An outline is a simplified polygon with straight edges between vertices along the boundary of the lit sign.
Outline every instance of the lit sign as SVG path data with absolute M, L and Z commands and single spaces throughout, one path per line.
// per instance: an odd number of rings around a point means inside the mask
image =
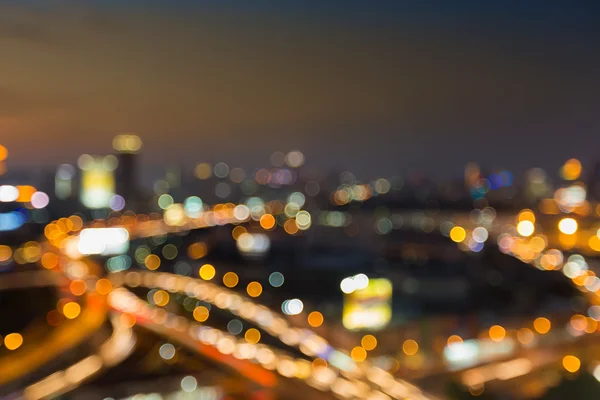
M 388 325 L 391 320 L 392 314 L 391 306 L 392 290 L 392 283 L 387 279 L 382 278 L 380 279 L 370 279 L 366 287 L 352 291 L 344 296 L 343 320 L 343 325 L 348 329 L 354 330 L 361 329 L 381 329 Z
M 443 353 L 445 361 L 449 364 L 452 369 L 460 369 L 469 367 L 484 362 L 488 362 L 498 358 L 504 357 L 512 353 L 515 348 L 515 343 L 513 339 L 506 337 L 503 341 L 497 342 L 490 340 L 484 340 L 472 339 L 461 342 L 453 343 L 445 347 Z
M 88 255 L 94 254 L 111 255 L 123 254 L 129 249 L 129 232 L 123 228 L 90 228 L 82 230 L 79 237 L 78 250 L 81 254 Z
M 258 257 L 265 255 L 269 251 L 270 247 L 270 240 L 267 235 L 259 233 L 255 234 L 247 233 L 242 233 L 237 240 L 236 244 L 238 249 L 242 255 Z
M 114 170 L 117 164 L 116 160 L 113 156 L 99 157 L 94 157 L 87 155 L 80 157 L 79 166 L 83 170 L 80 195 L 82 203 L 87 207 L 91 209 L 108 208 L 110 205 L 110 201 L 115 193 L 115 187 Z

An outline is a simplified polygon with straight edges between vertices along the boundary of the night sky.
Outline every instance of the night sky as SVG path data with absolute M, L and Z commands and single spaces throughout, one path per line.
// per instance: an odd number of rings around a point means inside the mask
M 517 172 L 534 165 L 554 170 L 569 157 L 578 157 L 586 164 L 600 158 L 600 2 L 594 1 L 317 1 L 85 1 L 63 2 L 4 1 L 0 3 L 0 142 L 10 149 L 9 167 L 74 162 L 80 153 L 110 153 L 111 139 L 118 132 L 137 132 L 144 141 L 144 165 L 193 164 L 200 161 L 226 161 L 232 166 L 264 166 L 273 150 L 302 149 L 309 164 L 324 167 L 348 168 L 364 178 L 415 171 L 440 176 L 459 176 L 466 161 L 476 161 L 489 168 L 506 167 Z

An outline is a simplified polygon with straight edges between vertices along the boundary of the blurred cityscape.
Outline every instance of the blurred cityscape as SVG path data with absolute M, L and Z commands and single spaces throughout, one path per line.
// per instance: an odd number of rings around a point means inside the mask
M 171 165 L 150 182 L 143 182 L 139 157 L 144 150 L 143 134 L 124 133 L 114 136 L 112 154 L 83 154 L 54 168 L 11 168 L 10 149 L 0 145 L 0 336 L 0 399 L 9 399 L 319 399 L 566 399 L 597 399 L 600 395 L 600 188 L 600 163 L 585 166 L 576 158 L 566 159 L 558 172 L 531 167 L 524 175 L 467 162 L 462 179 L 435 181 L 423 175 L 376 176 L 360 182 L 352 171 L 316 169 L 300 150 L 277 151 L 251 171 L 217 160 L 200 160 L 193 169 Z
M 354 0 L 284 1 L 262 0 L 0 0 L 0 400 L 599 400 L 600 394 L 600 125 L 598 116 L 600 84 L 600 1 Z

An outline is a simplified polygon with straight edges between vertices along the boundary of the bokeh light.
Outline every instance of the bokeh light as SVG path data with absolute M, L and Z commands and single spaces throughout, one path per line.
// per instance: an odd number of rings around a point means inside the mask
M 539 317 L 535 319 L 533 324 L 536 331 L 541 334 L 545 334 L 549 332 L 551 328 L 551 323 L 547 318 L 543 317 Z
M 561 232 L 565 234 L 570 235 L 574 234 L 577 230 L 578 229 L 578 225 L 576 220 L 572 218 L 564 218 L 559 221 L 558 227 L 560 231 Z
M 506 335 L 506 331 L 503 327 L 498 325 L 493 325 L 495 326 L 490 327 L 489 332 L 490 339 L 496 342 L 502 341 L 505 337 Z
M 253 281 L 255 282 L 250 282 L 247 286 L 246 290 L 248 295 L 251 297 L 258 297 L 261 295 L 263 288 L 262 290 L 262 286 L 259 282 Z
M 4 346 L 9 350 L 15 350 L 17 349 L 23 344 L 24 340 L 22 335 L 18 333 L 11 333 L 7 335 L 6 335 L 4 339 Z
M 517 232 L 522 236 L 527 237 L 531 236 L 534 232 L 535 230 L 535 226 L 533 222 L 529 220 L 524 220 L 517 223 Z
M 150 254 L 145 258 L 144 263 L 147 269 L 151 270 L 155 270 L 159 268 L 161 264 L 161 260 L 158 256 L 153 254 Z
M 320 327 L 323 324 L 324 320 L 323 316 L 320 312 L 316 311 L 313 311 L 308 315 L 307 320 L 310 326 L 314 328 Z
M 62 312 L 65 317 L 69 319 L 74 319 L 78 317 L 81 311 L 81 308 L 79 304 L 75 302 L 67 302 L 63 307 Z
M 375 336 L 368 334 L 370 335 L 365 335 L 361 340 L 361 345 L 365 350 L 370 351 L 374 350 L 377 346 L 377 340 Z
M 210 264 L 205 264 L 200 268 L 199 272 L 199 276 L 204 280 L 208 280 L 206 281 L 213 279 L 216 273 L 215 267 Z
M 572 373 L 579 371 L 581 365 L 581 361 L 576 356 L 570 355 L 566 355 L 562 360 L 563 367 L 569 372 Z
M 450 237 L 453 241 L 458 243 L 464 241 L 466 237 L 466 233 L 465 229 L 459 226 L 456 226 L 451 229 L 450 233 Z
M 260 341 L 261 337 L 261 336 L 260 332 L 256 329 L 255 328 L 251 328 L 246 331 L 246 332 L 244 336 L 246 341 L 251 344 L 256 344 Z
M 193 313 L 193 317 L 196 321 L 200 322 L 204 322 L 208 319 L 209 315 L 209 311 L 206 307 L 202 306 L 199 306 L 194 309 Z
M 361 362 L 365 361 L 367 357 L 367 353 L 365 349 L 359 346 L 355 346 L 351 351 L 351 355 L 352 359 L 356 362 Z
M 418 351 L 419 347 L 418 343 L 415 340 L 409 339 L 403 342 L 402 349 L 405 354 L 409 356 L 415 355 Z
M 226 287 L 231 288 L 233 288 L 238 285 L 239 279 L 236 273 L 232 272 L 227 272 L 223 277 L 223 283 Z

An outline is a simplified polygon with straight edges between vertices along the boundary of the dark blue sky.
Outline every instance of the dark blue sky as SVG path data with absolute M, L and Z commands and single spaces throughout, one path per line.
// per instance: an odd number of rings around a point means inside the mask
M 11 152 L 10 162 L 19 165 L 71 162 L 82 152 L 108 152 L 112 135 L 122 131 L 135 131 L 145 140 L 145 165 L 222 161 L 247 167 L 265 163 L 272 151 L 299 148 L 305 152 L 309 163 L 325 167 L 348 168 L 368 177 L 416 171 L 445 176 L 459 175 L 464 163 L 473 160 L 490 167 L 507 167 L 518 171 L 533 165 L 555 170 L 566 158 L 577 157 L 586 162 L 600 157 L 597 147 L 599 131 L 600 54 L 599 1 L 382 1 L 170 1 L 0 2 L 0 140 Z

